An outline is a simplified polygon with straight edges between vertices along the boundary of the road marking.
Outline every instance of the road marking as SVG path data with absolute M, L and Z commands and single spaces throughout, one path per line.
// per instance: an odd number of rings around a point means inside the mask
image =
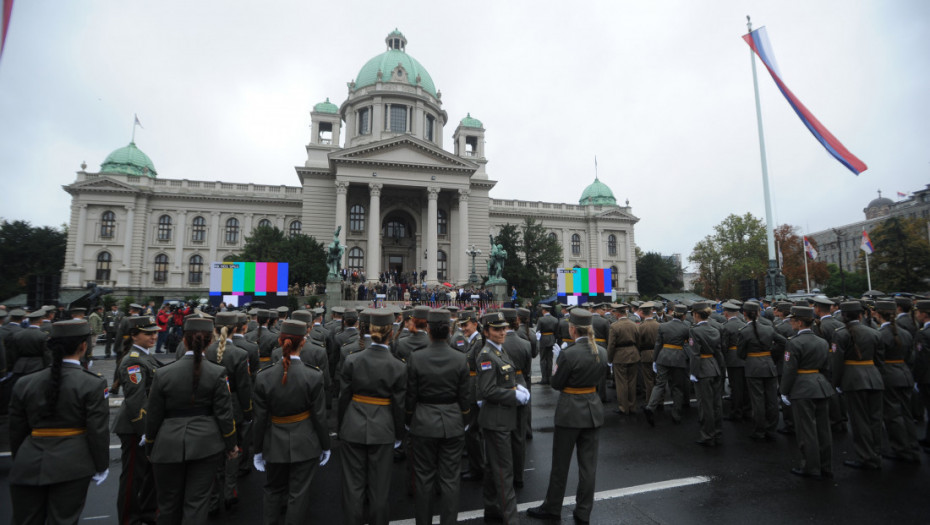
M 693 476 L 695 477 L 681 478 L 598 492 L 594 496 L 594 501 L 600 501 L 651 492 L 705 483 L 709 482 L 711 478 L 707 476 Z M 458 522 L 483 518 L 484 513 L 483 509 L 458 513 Z M 523 512 L 530 508 L 540 506 L 544 501 L 538 501 L 522 503 L 517 505 L 517 512 Z M 415 519 L 391 521 L 391 525 L 415 525 Z M 571 496 L 563 498 L 563 507 L 575 505 L 575 496 Z M 439 516 L 433 516 L 433 524 L 439 524 Z
M 5 452 L 0 452 L 0 458 L 5 457 L 11 457 L 11 452 L 7 451 Z M 120 449 L 122 445 L 116 444 L 118 445 L 110 445 L 109 448 L 111 450 Z
M 93 520 L 106 519 L 110 517 L 109 515 L 105 515 L 103 516 L 98 516 L 88 517 L 82 518 L 85 520 Z

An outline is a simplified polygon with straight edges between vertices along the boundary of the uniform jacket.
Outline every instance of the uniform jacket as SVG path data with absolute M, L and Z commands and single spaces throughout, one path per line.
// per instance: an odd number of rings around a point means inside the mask
M 331 441 L 326 424 L 325 401 L 322 372 L 312 367 L 303 364 L 300 358 L 291 357 L 286 383 L 282 384 L 284 369 L 283 363 L 279 362 L 262 370 L 257 376 L 254 393 L 255 418 L 253 425 L 253 446 L 255 453 L 263 453 L 263 459 L 270 463 L 289 463 L 317 460 L 324 450 L 331 450 Z M 274 422 L 273 418 L 305 414 L 302 420 L 290 422 Z
M 747 325 L 745 322 L 735 316 L 728 319 L 723 325 L 722 339 L 721 343 L 727 367 L 745 367 L 745 361 L 737 355 L 737 350 L 740 330 Z
M 464 435 L 464 418 L 470 411 L 469 372 L 465 354 L 458 350 L 450 348 L 446 341 L 432 342 L 425 348 L 411 355 L 407 362 L 406 415 L 411 435 L 432 438 L 450 438 Z
M 394 354 L 397 359 L 405 362 L 410 358 L 411 354 L 424 348 L 429 344 L 429 337 L 425 331 L 417 331 L 409 336 L 396 341 L 394 350 Z
M 448 338 L 448 344 L 451 348 L 461 352 L 464 354 L 467 348 L 466 347 L 465 337 L 460 329 L 456 328 L 453 332 L 451 332 Z M 394 330 L 398 329 L 396 326 Z
M 556 342 L 559 336 L 558 331 L 559 324 L 558 320 L 550 314 L 540 316 L 537 322 L 536 331 L 540 334 L 539 345 L 541 352 L 551 352 L 552 347 Z M 558 341 L 560 345 L 562 341 Z
M 218 353 L 218 342 L 214 341 L 204 351 L 204 359 L 224 367 L 229 383 L 229 389 L 233 397 L 233 413 L 236 420 L 241 420 L 244 416 L 251 419 L 252 405 L 252 389 L 249 360 L 247 351 L 235 345 L 230 338 L 225 347 L 222 363 L 217 363 Z
M 558 367 L 556 373 L 552 375 L 550 382 L 552 388 L 561 391 L 555 410 L 554 422 L 556 426 L 575 428 L 597 428 L 603 425 L 604 419 L 603 404 L 595 390 L 587 393 L 571 393 L 572 388 L 594 389 L 605 374 L 607 365 L 607 351 L 602 345 L 596 345 L 596 354 L 592 351 L 588 337 L 581 337 L 560 352 L 557 363 Z
M 827 344 L 823 339 L 816 336 L 809 330 L 801 330 L 797 335 L 788 339 L 784 359 L 785 363 L 781 384 L 781 392 L 793 399 L 821 399 L 830 397 L 834 394 L 834 390 L 827 378 L 831 375 L 831 362 L 828 358 Z
M 478 400 L 484 402 L 479 414 L 479 424 L 481 428 L 496 431 L 507 432 L 515 430 L 517 426 L 517 403 L 515 388 L 517 384 L 516 368 L 507 353 L 498 348 L 488 341 L 479 353 L 476 360 L 477 366 L 477 384 Z
M 672 318 L 670 321 L 660 324 L 656 337 L 654 356 L 655 362 L 659 365 L 678 368 L 689 368 L 690 355 L 687 349 L 688 341 L 690 335 L 688 326 L 679 319 Z
M 655 318 L 651 317 L 643 321 L 638 327 L 637 346 L 640 353 L 641 362 L 650 363 L 654 362 L 654 352 L 659 330 L 660 324 Z
M 332 383 L 332 379 L 329 373 L 329 365 L 328 356 L 325 347 L 312 340 L 308 339 L 303 346 L 299 354 L 302 362 L 318 370 L 323 373 L 324 388 L 330 389 Z
M 232 339 L 234 344 L 238 347 L 246 351 L 248 355 L 249 369 L 253 384 L 256 376 L 261 367 L 259 352 L 259 348 L 257 344 L 248 340 L 241 334 L 233 334 Z
M 48 485 L 88 477 L 107 469 L 109 462 L 109 410 L 107 402 L 107 383 L 105 379 L 72 363 L 62 363 L 59 397 L 55 413 L 50 417 L 44 417 L 43 412 L 48 384 L 51 379 L 51 369 L 46 369 L 20 378 L 14 388 L 9 409 L 10 446 L 13 458 L 8 480 L 11 484 L 26 485 Z M 86 429 L 84 434 L 58 437 L 31 437 L 33 429 L 60 429 Z
M 146 411 L 145 428 L 147 453 L 153 463 L 178 463 L 205 458 L 235 448 L 237 441 L 236 430 L 226 368 L 203 359 L 200 366 L 200 376 L 196 392 L 193 388 L 194 357 L 186 354 L 181 359 L 159 369 L 153 380 Z
M 146 407 L 148 396 L 156 370 L 164 366 L 154 356 L 134 345 L 122 360 L 117 372 L 119 381 L 124 393 L 124 400 L 112 425 L 112 432 L 119 434 L 132 434 L 141 435 L 145 433 L 145 426 Z
M 926 384 L 930 383 L 930 321 L 917 332 L 915 347 L 914 370 L 915 382 L 922 384 Z
M 592 326 L 594 333 L 596 343 L 603 345 L 607 345 L 611 327 L 611 323 L 606 319 L 600 315 L 595 313 L 596 314 L 592 314 Z
M 531 358 L 536 358 L 539 354 L 539 342 L 537 339 L 536 331 L 527 325 L 522 325 L 515 330 L 516 333 L 519 338 L 530 343 Z
M 12 357 L 11 372 L 18 374 L 28 374 L 43 369 L 51 362 L 50 355 L 45 347 L 49 335 L 34 325 L 15 333 L 11 339 L 11 353 Z
M 469 369 L 469 378 L 468 389 L 471 403 L 474 404 L 477 399 L 477 357 L 484 345 L 484 340 L 480 333 L 476 332 L 470 343 L 466 342 L 467 346 L 465 354 L 466 358 L 466 362 Z
M 556 332 L 556 344 L 560 345 L 564 343 L 570 343 L 575 342 L 570 338 L 569 325 L 568 319 L 563 318 L 558 321 L 558 328 Z
M 834 385 L 841 387 L 843 391 L 872 390 L 880 390 L 884 389 L 881 375 L 873 363 L 877 351 L 881 345 L 881 337 L 877 330 L 863 325 L 856 321 L 851 321 L 845 329 L 837 330 L 834 334 L 834 342 L 836 346 L 835 368 L 833 372 Z
M 745 361 L 745 377 L 769 378 L 778 376 L 774 360 L 783 357 L 783 349 L 787 343 L 786 339 L 775 331 L 771 324 L 766 324 L 750 321 L 738 332 L 737 350 L 738 358 Z
M 725 364 L 721 349 L 721 332 L 706 321 L 701 321 L 690 328 L 689 348 L 690 356 L 690 373 L 699 379 L 704 378 L 722 376 Z
M 342 369 L 339 403 L 339 429 L 340 439 L 353 443 L 370 445 L 391 443 L 402 438 L 404 431 L 405 394 L 406 390 L 406 367 L 404 363 L 393 357 L 385 345 L 373 344 L 363 350 L 349 355 L 346 359 Z M 389 404 L 372 404 L 353 399 L 354 395 L 378 399 Z
M 636 324 L 628 318 L 624 317 L 610 325 L 607 349 L 609 361 L 614 364 L 629 364 L 639 362 L 640 358 L 639 352 L 637 348 L 638 328 Z
M 880 371 L 884 385 L 889 388 L 900 388 L 905 387 L 910 388 L 914 383 L 914 378 L 908 365 L 912 360 L 913 341 L 909 332 L 899 328 L 895 331 L 890 323 L 885 323 L 880 327 L 879 332 L 882 343 L 876 352 L 874 360 Z
M 516 379 L 517 383 L 527 387 L 530 381 L 532 365 L 532 358 L 531 347 L 528 341 L 521 338 L 513 331 L 508 331 L 503 344 L 503 349 L 508 356 L 516 371 Z

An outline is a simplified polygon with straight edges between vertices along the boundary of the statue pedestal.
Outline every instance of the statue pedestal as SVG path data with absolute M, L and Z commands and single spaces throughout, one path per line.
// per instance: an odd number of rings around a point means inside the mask
M 507 282 L 502 279 L 501 280 L 491 281 L 489 280 L 484 287 L 492 293 L 494 302 L 502 303 L 510 301 L 509 288 Z
M 328 309 L 330 309 L 335 306 L 343 304 L 344 300 L 343 288 L 344 282 L 340 277 L 328 277 L 326 283 L 326 305 Z

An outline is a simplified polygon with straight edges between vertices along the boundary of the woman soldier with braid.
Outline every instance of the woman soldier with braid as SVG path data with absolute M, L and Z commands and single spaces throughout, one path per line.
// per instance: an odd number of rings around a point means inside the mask
M 224 451 L 227 458 L 235 458 L 238 454 L 232 404 L 224 367 L 203 360 L 203 351 L 212 339 L 213 320 L 204 318 L 188 318 L 184 324 L 184 344 L 187 349 L 182 358 L 160 369 L 153 382 L 147 408 L 146 429 L 147 441 L 146 448 L 154 470 L 159 509 L 158 524 L 206 523 L 209 507 L 209 497 L 217 464 Z
M 772 326 L 759 323 L 760 309 L 759 302 L 748 301 L 743 304 L 743 311 L 748 322 L 738 333 L 737 357 L 745 361 L 745 373 L 754 423 L 754 431 L 749 437 L 755 441 L 772 441 L 778 422 L 777 372 L 773 355 L 782 356 L 787 340 L 775 331 Z
M 52 357 L 50 368 L 21 377 L 13 390 L 9 415 L 12 461 L 9 479 L 13 510 L 11 523 L 77 523 L 84 505 L 89 483 L 93 478 L 99 485 L 108 476 L 109 442 L 107 391 L 107 383 L 105 379 L 82 368 L 79 362 L 86 351 L 90 325 L 84 320 L 54 322 L 47 345 Z
M 311 497 L 310 486 L 316 466 L 326 464 L 330 456 L 331 442 L 326 423 L 323 371 L 301 362 L 300 353 L 307 331 L 306 323 L 288 319 L 282 323 L 278 340 L 284 356 L 281 361 L 263 369 L 257 376 L 254 391 L 255 415 L 253 434 L 254 465 L 257 470 L 266 472 L 263 506 L 263 524 L 310 522 Z
M 916 464 L 920 463 L 919 447 L 914 423 L 910 408 L 914 382 L 913 376 L 907 363 L 912 361 L 911 350 L 913 346 L 913 340 L 909 331 L 896 325 L 896 303 L 891 301 L 876 301 L 875 315 L 881 322 L 879 332 L 882 344 L 876 352 L 874 361 L 880 372 L 884 383 L 882 412 L 891 452 L 886 458 Z
M 214 342 L 204 350 L 204 357 L 209 361 L 225 368 L 228 389 L 232 395 L 233 414 L 237 427 L 241 430 L 243 421 L 252 421 L 252 405 L 251 396 L 252 392 L 248 352 L 233 343 L 233 335 L 239 322 L 237 312 L 219 312 L 215 318 L 214 335 Z M 230 459 L 224 463 L 220 462 L 217 467 L 216 481 L 210 500 L 210 513 L 213 517 L 219 512 L 220 495 L 223 494 L 225 510 L 229 510 L 238 502 L 237 485 L 239 464 L 238 460 Z M 236 436 L 241 446 L 241 433 L 237 432 Z

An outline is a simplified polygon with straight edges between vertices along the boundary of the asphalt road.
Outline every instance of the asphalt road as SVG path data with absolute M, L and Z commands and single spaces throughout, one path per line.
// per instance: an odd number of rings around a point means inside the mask
M 885 461 L 880 472 L 861 472 L 842 466 L 843 460 L 855 457 L 850 433 L 834 436 L 834 479 L 830 481 L 806 480 L 788 473 L 799 454 L 794 438 L 781 435 L 772 443 L 755 443 L 749 439 L 750 422 L 725 422 L 722 446 L 708 450 L 693 443 L 698 436 L 697 409 L 687 411 L 681 425 L 673 424 L 667 414 L 658 413 L 656 427 L 651 429 L 641 417 L 620 417 L 612 413 L 612 402 L 607 408 L 607 422 L 601 430 L 596 490 L 598 494 L 590 522 L 600 524 L 655 524 L 750 523 L 754 525 L 795 523 L 842 524 L 907 524 L 930 523 L 930 503 L 925 494 L 930 482 L 930 455 L 924 455 L 924 465 L 916 466 Z M 533 385 L 533 440 L 528 442 L 525 487 L 516 491 L 523 523 L 543 523 L 525 515 L 525 508 L 537 505 L 545 495 L 548 480 L 553 426 L 552 415 L 558 393 L 546 387 Z M 310 523 L 341 523 L 341 500 L 340 447 L 337 440 L 330 464 L 317 470 L 313 483 L 315 504 Z M 91 486 L 81 523 L 115 523 L 116 495 L 120 468 L 118 440 L 114 434 L 109 478 L 101 486 Z M 260 524 L 263 474 L 255 472 L 240 480 L 240 504 L 230 513 L 222 514 L 214 523 Z M 413 501 L 405 492 L 406 464 L 394 464 L 391 500 L 391 519 L 398 523 L 413 523 Z M 6 419 L 0 421 L 0 523 L 9 523 L 11 504 L 8 488 L 10 462 Z M 482 523 L 481 483 L 462 482 L 459 520 L 464 523 Z M 570 523 L 576 474 L 573 466 L 562 514 L 564 523 Z M 112 361 L 97 361 L 97 371 L 112 373 Z

